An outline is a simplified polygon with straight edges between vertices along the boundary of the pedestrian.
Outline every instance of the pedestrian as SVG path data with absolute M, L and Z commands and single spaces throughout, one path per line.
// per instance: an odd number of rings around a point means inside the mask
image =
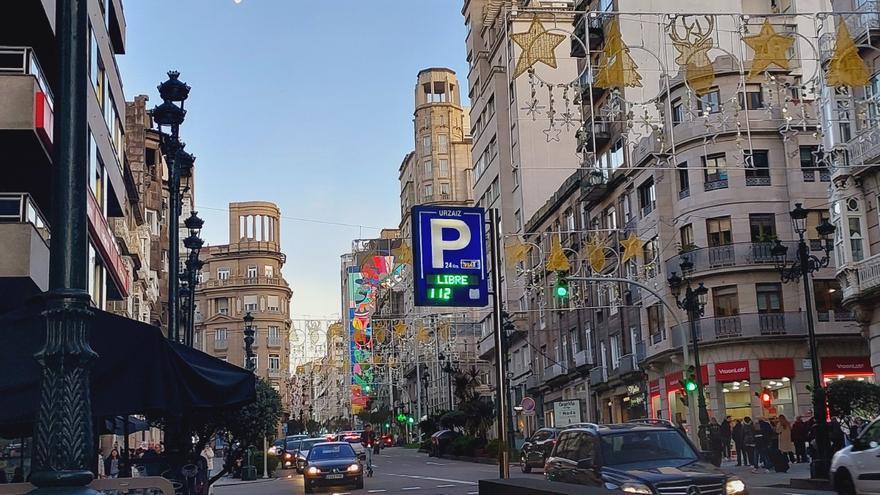
M 716 466 L 720 466 L 724 450 L 723 445 L 723 441 L 721 433 L 721 428 L 715 417 L 711 417 L 708 425 L 707 426 L 707 435 L 709 442 L 710 451 L 712 452 L 712 461 Z
M 201 453 L 201 456 L 205 458 L 207 472 L 209 478 L 214 468 L 214 460 L 215 454 L 209 443 L 208 445 L 207 443 Z
M 737 462 L 736 466 L 742 466 L 745 458 L 745 464 L 748 465 L 748 460 L 744 449 L 743 438 L 743 432 L 744 428 L 741 420 L 737 419 L 734 423 L 732 430 L 732 438 L 736 452 Z
M 755 426 L 750 417 L 746 416 L 743 420 L 742 427 L 742 434 L 744 450 L 745 455 L 744 460 L 745 465 L 752 465 L 755 470 L 757 469 L 756 448 L 756 433 Z
M 791 426 L 791 439 L 794 446 L 796 459 L 794 460 L 798 463 L 807 462 L 806 450 L 807 426 L 802 416 L 797 416 L 794 423 Z
M 756 435 L 756 447 L 758 462 L 765 470 L 769 470 L 771 464 L 769 456 L 770 449 L 772 445 L 773 439 L 775 434 L 772 426 L 766 418 L 760 417 L 757 426 L 759 431 Z
M 785 416 L 785 415 L 780 414 L 777 421 L 776 430 L 778 441 L 778 449 L 786 456 L 787 456 L 790 462 L 795 462 L 794 447 L 794 443 L 792 439 L 792 432 L 791 425 Z
M 832 417 L 829 426 L 829 434 L 831 446 L 831 455 L 844 448 L 845 446 L 845 436 L 843 430 L 837 417 Z
M 121 464 L 121 459 L 118 450 L 114 448 L 110 453 L 104 460 L 104 475 L 108 478 L 118 478 L 120 470 Z
M 732 433 L 731 416 L 727 415 L 720 426 L 720 430 L 722 439 L 723 446 L 723 450 L 725 458 L 729 460 L 731 459 L 731 445 Z

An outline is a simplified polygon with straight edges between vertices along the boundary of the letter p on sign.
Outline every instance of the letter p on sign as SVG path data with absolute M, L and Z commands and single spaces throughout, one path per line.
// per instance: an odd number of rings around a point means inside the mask
M 457 251 L 465 248 L 471 243 L 471 235 L 470 230 L 465 222 L 457 219 L 443 218 L 433 218 L 430 220 L 431 228 L 431 251 L 432 267 L 436 269 L 444 268 L 444 252 L 449 251 Z M 443 230 L 454 230 L 458 232 L 457 238 L 450 240 L 443 240 Z

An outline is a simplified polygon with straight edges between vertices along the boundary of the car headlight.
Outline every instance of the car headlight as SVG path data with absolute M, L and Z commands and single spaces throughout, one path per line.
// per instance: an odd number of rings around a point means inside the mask
M 643 484 L 639 483 L 631 483 L 623 483 L 620 488 L 623 492 L 642 495 L 653 495 L 652 490 L 647 486 Z
M 727 480 L 726 485 L 726 495 L 732 495 L 744 493 L 746 489 L 744 482 L 741 480 L 736 478 L 732 478 Z
M 320 469 L 317 469 L 319 468 L 312 466 L 314 467 L 310 467 L 304 472 L 309 475 L 316 475 L 320 474 Z
M 352 464 L 346 469 L 350 473 L 355 473 L 359 472 L 361 468 L 359 464 L 355 463 L 356 464 Z
M 292 457 L 293 456 L 289 453 L 285 453 L 284 456 L 285 459 L 291 459 Z

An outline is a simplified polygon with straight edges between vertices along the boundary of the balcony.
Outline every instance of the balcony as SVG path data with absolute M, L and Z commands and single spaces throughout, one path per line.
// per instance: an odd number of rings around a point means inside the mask
M 526 382 L 526 386 L 527 390 L 535 390 L 541 387 L 543 383 L 542 378 L 534 374 L 532 374 L 527 377 Z
M 769 171 L 767 171 L 767 175 L 748 175 L 751 170 L 746 170 L 746 186 L 771 186 L 771 178 L 769 175 Z
M 215 339 L 214 342 L 214 350 L 216 351 L 223 350 L 227 350 L 228 348 L 228 340 L 226 339 Z
M 697 334 L 699 343 L 707 343 L 736 339 L 763 338 L 781 336 L 803 336 L 807 334 L 805 312 L 787 312 L 785 313 L 755 313 L 703 318 L 697 321 Z M 676 325 L 671 330 L 672 347 L 680 347 L 682 343 L 682 329 L 690 342 L 690 328 L 688 322 L 683 322 L 683 329 Z
M 553 364 L 545 368 L 544 369 L 543 379 L 548 382 L 557 378 L 565 374 L 563 367 L 559 364 Z
M 590 15 L 576 14 L 573 34 L 571 38 L 571 46 L 570 55 L 574 58 L 585 58 L 587 49 L 591 51 L 599 50 L 604 40 L 604 22 L 602 18 Z
M 575 366 L 578 368 L 589 365 L 593 365 L 593 360 L 591 354 L 588 350 L 583 350 L 574 354 L 574 358 Z
M 775 269 L 775 264 L 771 251 L 774 243 L 766 242 L 757 242 L 755 243 L 737 243 L 691 250 L 681 255 L 674 256 L 666 261 L 666 273 L 668 274 L 674 271 L 680 274 L 683 273 L 680 264 L 683 257 L 693 264 L 691 274 L 734 267 L 754 269 L 756 265 L 770 269 Z M 795 252 L 798 244 L 794 241 L 781 243 L 789 248 L 789 253 Z
M 874 164 L 880 156 L 880 129 L 872 128 L 863 129 L 855 137 L 846 143 L 846 147 L 849 158 L 850 167 L 857 169 L 864 165 Z
M 281 378 L 282 376 L 282 370 L 277 368 L 272 368 L 268 369 L 268 377 L 271 378 Z
M 211 279 L 199 284 L 199 289 L 206 289 L 226 287 L 247 286 L 253 286 L 262 285 L 280 287 L 287 287 L 288 285 L 284 279 L 280 277 L 231 277 L 224 279 Z
M 611 127 L 609 123 L 603 120 L 594 120 L 593 122 L 585 121 L 582 127 L 576 132 L 577 142 L 577 152 L 596 152 L 600 150 L 610 142 L 611 138 Z
M 850 300 L 857 299 L 874 294 L 880 287 L 880 254 L 876 254 L 859 262 L 848 264 L 841 270 L 844 274 L 842 287 L 843 293 L 843 301 L 848 302 Z
M 0 250 L 3 254 L 0 258 L 0 291 L 4 296 L 0 301 L 0 309 L 10 309 L 31 296 L 48 289 L 49 245 L 50 231 L 45 219 L 32 196 L 22 193 L 0 193 Z
M 282 340 L 280 336 L 268 336 L 267 339 L 267 346 L 270 347 L 281 347 L 282 345 Z
M 607 372 L 605 366 L 598 366 L 590 370 L 590 374 L 589 376 L 591 384 L 598 384 L 607 382 Z
M 867 38 L 870 35 L 877 36 L 880 29 L 880 1 L 876 0 L 866 0 L 856 7 L 855 13 L 847 16 L 845 21 L 848 29 L 856 44 L 870 44 L 871 40 Z
M 624 375 L 638 370 L 638 366 L 635 360 L 634 354 L 627 354 L 619 357 L 619 362 L 618 367 L 615 371 L 620 375 Z
M 722 179 L 710 180 L 706 180 L 704 183 L 704 191 L 708 192 L 716 190 L 728 188 L 728 181 L 727 177 Z
M 831 173 L 829 169 L 825 168 L 811 168 L 809 169 L 802 169 L 804 183 L 805 182 L 816 182 L 818 176 L 820 182 L 831 182 Z

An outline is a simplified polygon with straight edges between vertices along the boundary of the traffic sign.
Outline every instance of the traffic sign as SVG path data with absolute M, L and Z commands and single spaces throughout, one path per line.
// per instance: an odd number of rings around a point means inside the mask
M 483 307 L 488 305 L 488 286 L 485 262 L 486 249 L 484 228 L 485 224 L 485 212 L 482 208 L 446 206 L 414 206 L 412 210 L 414 285 L 415 306 L 438 306 Z
M 536 407 L 536 404 L 533 398 L 527 396 L 522 399 L 520 405 L 524 412 L 534 411 Z

